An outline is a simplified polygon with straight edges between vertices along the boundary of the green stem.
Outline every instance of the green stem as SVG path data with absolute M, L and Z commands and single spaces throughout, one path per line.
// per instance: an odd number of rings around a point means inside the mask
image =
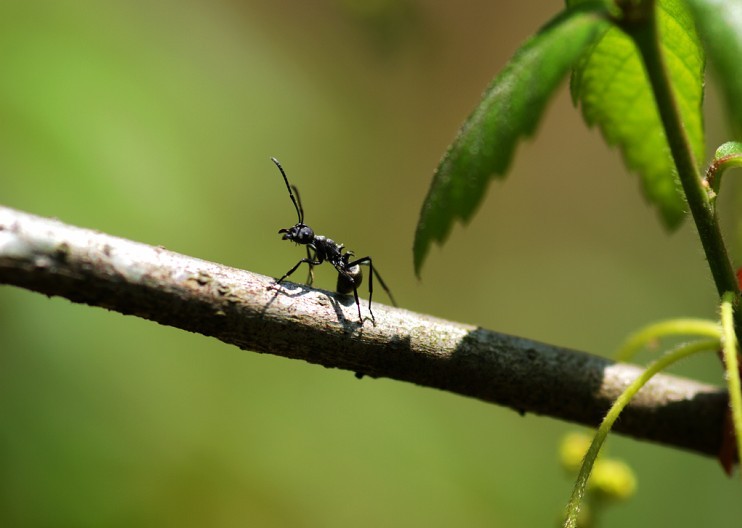
M 682 345 L 664 355 L 653 363 L 637 378 L 633 381 L 615 401 L 598 429 L 586 454 L 575 484 L 567 509 L 567 516 L 564 524 L 564 528 L 575 528 L 577 518 L 590 474 L 600 449 L 614 423 L 622 411 L 638 391 L 656 374 L 676 362 L 690 355 L 703 351 L 713 351 L 718 350 L 720 343 L 718 339 L 709 339 Z
M 684 127 L 664 62 L 657 22 L 657 9 L 655 0 L 646 0 L 642 11 L 643 17 L 626 21 L 622 27 L 635 43 L 642 58 L 654 95 L 658 110 L 683 189 L 701 241 L 720 298 L 726 292 L 739 292 L 735 273 L 723 241 L 713 202 L 710 197 L 708 188 L 703 185 L 703 177 L 700 172 Z M 735 322 L 738 329 L 742 328 L 742 311 L 735 311 Z
M 713 337 L 721 339 L 721 328 L 717 322 L 702 319 L 681 318 L 662 321 L 648 325 L 634 333 L 627 339 L 615 355 L 617 361 L 626 362 L 631 360 L 638 351 L 649 343 L 671 335 L 693 335 L 707 337 Z
M 721 310 L 721 319 L 723 334 L 723 352 L 727 382 L 730 398 L 731 411 L 738 452 L 738 456 L 742 457 L 742 396 L 738 358 L 738 342 L 734 331 L 733 314 L 733 305 L 736 294 L 728 292 L 723 295 Z

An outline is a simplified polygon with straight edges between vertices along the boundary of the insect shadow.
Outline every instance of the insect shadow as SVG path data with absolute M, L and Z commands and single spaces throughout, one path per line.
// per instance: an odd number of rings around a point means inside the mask
M 362 266 L 368 266 L 370 270 L 368 284 L 369 300 L 368 307 L 372 322 L 375 325 L 375 319 L 372 309 L 372 302 L 374 278 L 380 283 L 394 306 L 398 306 L 391 292 L 373 264 L 372 258 L 368 256 L 353 260 L 354 252 L 344 250 L 344 246 L 324 236 L 315 234 L 313 229 L 304 223 L 304 212 L 297 187 L 289 183 L 287 176 L 282 166 L 276 158 L 270 157 L 281 173 L 290 197 L 298 216 L 298 222 L 292 227 L 281 229 L 277 232 L 283 235 L 282 240 L 288 240 L 306 247 L 307 256 L 299 261 L 280 278 L 276 280 L 275 286 L 279 285 L 290 276 L 304 263 L 308 264 L 309 272 L 306 284 L 312 286 L 314 278 L 314 267 L 320 265 L 325 261 L 330 263 L 336 270 L 338 274 L 336 289 L 339 294 L 349 295 L 352 291 L 358 309 L 359 321 L 362 325 L 363 321 L 358 293 L 358 287 L 362 284 L 363 278 Z

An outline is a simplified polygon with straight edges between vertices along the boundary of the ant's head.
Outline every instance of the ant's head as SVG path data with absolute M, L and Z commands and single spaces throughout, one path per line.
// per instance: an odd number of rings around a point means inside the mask
M 314 232 L 312 228 L 302 223 L 298 223 L 292 227 L 284 229 L 280 229 L 278 233 L 283 235 L 282 240 L 289 240 L 299 244 L 306 245 L 311 243 L 314 239 Z

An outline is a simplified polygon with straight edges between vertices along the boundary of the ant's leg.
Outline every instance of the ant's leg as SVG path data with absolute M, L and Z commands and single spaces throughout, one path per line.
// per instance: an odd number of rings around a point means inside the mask
M 369 276 L 369 311 L 374 322 L 375 325 L 375 318 L 372 311 L 373 280 L 374 273 L 373 272 L 373 267 L 371 257 L 367 256 L 349 263 L 346 268 L 350 269 L 357 265 L 368 263 L 372 271 L 372 272 Z M 356 289 L 354 286 L 354 294 L 356 293 Z
M 370 256 L 368 256 L 358 259 L 352 262 L 348 263 L 347 268 L 351 270 L 354 266 L 364 264 L 368 264 L 372 272 L 369 276 L 369 311 L 371 314 L 372 320 L 375 324 L 375 318 L 372 311 L 373 282 L 374 270 L 372 263 L 372 260 Z M 354 286 L 354 293 L 356 292 L 356 288 Z M 383 286 L 383 280 L 382 283 Z
M 313 270 L 314 266 L 314 262 L 316 259 L 316 252 L 313 256 L 309 246 L 305 246 L 307 254 L 307 260 L 309 268 L 308 278 L 307 279 L 306 284 L 310 286 L 313 284 L 314 277 Z
M 303 263 L 307 263 L 311 268 L 316 265 L 320 265 L 322 263 L 318 261 L 313 261 L 307 258 L 302 259 L 286 273 L 282 277 L 276 281 L 276 284 L 279 284 L 295 272 L 299 267 Z
M 347 268 L 335 266 L 338 272 L 338 283 L 336 289 L 338 293 L 346 295 L 352 290 L 359 314 L 359 320 L 362 325 L 363 321 L 360 305 L 360 301 L 358 296 L 357 287 L 360 282 L 359 277 L 352 274 L 347 270 L 353 267 Z M 372 321 L 374 320 L 373 312 L 371 313 Z
M 373 265 L 369 259 L 369 266 L 371 270 L 371 275 L 376 277 L 389 297 L 390 300 L 393 306 L 398 306 L 391 292 L 382 278 Z
M 353 292 L 358 311 L 359 319 L 360 323 L 363 324 L 363 318 L 361 313 L 359 297 L 358 298 L 357 288 L 354 287 Z M 370 309 L 369 305 L 369 310 L 371 314 L 372 322 L 373 320 L 375 325 L 375 320 L 373 314 Z
M 393 305 L 398 306 L 390 290 L 376 269 L 373 265 L 372 260 L 370 256 L 367 256 L 349 263 L 347 268 L 357 265 L 368 264 L 371 272 L 369 276 L 369 310 L 371 310 L 371 302 L 373 291 L 373 277 L 376 277 L 389 297 Z

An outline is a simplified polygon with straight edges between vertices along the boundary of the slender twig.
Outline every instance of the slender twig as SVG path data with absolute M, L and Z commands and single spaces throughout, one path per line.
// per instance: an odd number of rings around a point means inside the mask
M 642 9 L 642 16 L 636 18 L 630 17 L 622 26 L 629 36 L 633 39 L 644 62 L 645 67 L 674 162 L 713 277 L 719 298 L 726 292 L 738 292 L 736 276 L 723 241 L 716 213 L 715 202 L 711 197 L 713 190 L 703 183 L 703 178 L 685 129 L 671 84 L 663 56 L 662 47 L 657 22 L 657 8 L 654 1 L 645 0 Z M 735 324 L 738 330 L 742 329 L 742 311 L 736 311 L 735 316 Z
M 633 333 L 625 342 L 614 356 L 617 361 L 630 361 L 639 351 L 650 343 L 669 336 L 699 336 L 721 339 L 721 328 L 718 322 L 703 319 L 685 318 L 679 318 L 655 322 Z
M 738 342 L 733 325 L 733 306 L 735 295 L 732 291 L 723 296 L 721 307 L 721 320 L 723 331 L 723 354 L 727 383 L 729 389 L 731 417 L 737 446 L 737 458 L 742 457 L 742 391 L 740 379 L 738 349 Z
M 359 325 L 354 299 L 289 283 L 277 291 L 272 278 L 202 260 L 9 209 L 0 206 L 0 282 L 91 305 L 99 306 L 213 337 L 244 349 L 269 353 L 351 371 L 371 377 L 387 377 L 445 390 L 510 407 L 520 412 L 541 414 L 592 426 L 598 425 L 614 400 L 643 371 L 639 367 L 613 362 L 604 358 L 407 311 L 374 304 L 377 325 L 368 320 Z M 616 425 L 617 432 L 709 455 L 717 454 L 728 395 L 724 390 L 678 377 L 658 375 L 637 394 Z
M 705 351 L 712 351 L 718 349 L 719 339 L 710 339 L 684 344 L 669 352 L 654 362 L 619 396 L 611 407 L 597 431 L 585 456 L 576 481 L 567 509 L 568 514 L 564 524 L 565 528 L 573 528 L 577 526 L 577 518 L 592 469 L 601 448 L 611 429 L 620 415 L 639 390 L 654 376 L 672 364 L 691 355 Z

